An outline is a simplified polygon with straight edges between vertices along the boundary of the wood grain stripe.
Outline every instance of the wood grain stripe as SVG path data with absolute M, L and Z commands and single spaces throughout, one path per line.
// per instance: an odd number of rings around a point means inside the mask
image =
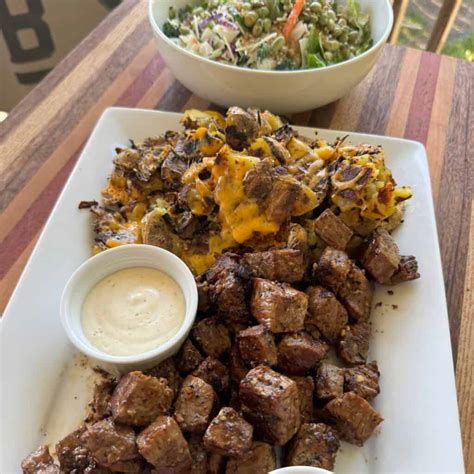
M 42 229 L 40 229 L 35 236 L 33 235 L 28 245 L 17 259 L 4 278 L 0 279 L 0 318 L 3 313 L 5 308 L 27 262 L 39 237 L 40 233 Z
M 19 257 L 30 243 L 32 236 L 38 233 L 43 226 L 62 188 L 80 153 L 80 148 L 65 164 L 24 215 L 23 217 L 9 233 L 0 246 L 0 279 L 4 278 Z
M 357 131 L 357 127 L 361 113 L 373 86 L 373 80 L 378 64 L 377 67 L 371 70 L 365 79 L 359 84 L 346 96 L 340 99 L 335 105 L 328 128 L 347 131 Z M 383 60 L 383 58 L 390 55 L 396 48 L 388 44 L 384 49 L 379 60 Z
M 127 89 L 117 101 L 115 105 L 120 106 L 128 106 L 135 105 L 144 95 L 154 83 L 156 79 L 160 74 L 164 67 L 164 62 L 162 58 L 159 54 L 155 54 L 152 59 L 148 64 L 137 76 L 133 83 Z
M 143 48 L 149 40 L 143 32 L 142 27 L 146 26 L 144 22 L 123 39 L 125 45 L 118 49 L 102 64 L 102 68 L 94 71 L 94 74 L 88 74 L 87 79 L 81 87 L 72 92 L 82 99 L 77 101 L 70 101 L 57 109 L 55 115 L 50 111 L 48 118 L 50 129 L 47 134 L 38 129 L 36 136 L 31 138 L 30 142 L 23 145 L 14 163 L 10 163 L 9 167 L 0 172 L 0 186 L 4 187 L 4 191 L 0 197 L 0 210 L 5 209 L 12 197 L 21 190 L 27 181 L 48 158 L 62 140 L 81 119 L 84 114 L 99 100 L 100 96 L 106 92 L 114 78 L 119 75 L 136 54 L 136 48 Z M 108 78 L 102 81 L 101 78 Z
M 100 70 L 110 57 L 117 53 L 117 45 L 126 44 L 123 40 L 142 23 L 144 28 L 144 13 L 141 2 L 138 2 L 135 7 L 130 10 L 129 14 L 120 21 L 110 33 L 106 35 L 91 54 L 87 55 L 58 85 L 55 89 L 48 94 L 44 99 L 6 138 L 2 148 L 2 160 L 0 164 L 0 173 L 3 178 L 9 169 L 14 158 L 21 157 L 26 147 L 48 127 L 48 131 L 51 132 L 51 120 L 60 112 L 67 109 L 71 102 L 71 98 L 77 95 L 89 81 L 91 76 L 91 71 Z M 77 106 L 81 102 L 75 102 Z M 92 92 L 93 88 L 88 90 Z
M 407 124 L 404 135 L 406 138 L 426 143 L 431 118 L 432 106 L 433 103 L 441 57 L 437 55 L 429 53 L 425 53 L 422 57 L 418 71 L 417 78 L 414 90 Z
M 186 88 L 179 82 L 176 79 L 168 89 L 155 108 L 159 110 L 178 112 L 182 110 L 184 105 L 188 101 L 191 96 L 191 92 Z
M 474 385 L 474 316 L 474 298 L 473 294 L 474 288 L 474 227 L 471 227 L 467 259 L 466 276 L 464 288 L 464 299 L 461 322 L 458 351 L 458 361 L 456 369 L 456 377 L 463 444 L 465 459 L 465 469 L 466 473 L 474 473 L 474 397 L 472 392 Z M 471 212 L 470 221 L 474 223 L 474 200 L 471 204 Z
M 187 102 L 183 105 L 183 110 L 193 109 L 204 110 L 208 110 L 209 108 L 209 102 L 206 100 L 197 96 L 193 95 L 192 95 Z
M 388 136 L 403 137 L 405 131 L 414 90 L 419 66 L 421 60 L 422 52 L 418 50 L 411 49 L 407 49 L 401 66 L 402 73 L 400 75 L 398 83 L 385 132 Z
M 308 124 L 309 126 L 317 128 L 330 128 L 333 119 L 337 108 L 340 101 L 335 102 L 331 103 L 317 109 L 312 112 Z
M 96 47 L 103 39 L 122 19 L 128 15 L 134 0 L 124 0 L 120 5 L 104 18 L 101 23 L 58 64 L 54 68 L 45 79 L 35 86 L 34 92 L 27 95 L 15 106 L 14 113 L 10 115 L 0 128 L 0 140 L 9 133 L 30 114 L 33 109 L 50 94 L 67 75 L 83 60 L 86 55 L 94 52 Z
M 395 94 L 401 70 L 400 65 L 403 62 L 405 50 L 401 48 L 394 48 L 390 54 L 382 54 L 378 61 L 377 65 L 371 78 L 371 88 L 366 97 L 365 103 L 363 106 L 363 113 L 360 114 L 357 129 L 360 132 L 375 134 L 383 134 L 389 119 L 390 110 Z
M 458 61 L 457 65 L 452 106 L 445 149 L 446 156 L 443 162 L 437 209 L 437 218 L 446 289 L 447 293 L 451 338 L 455 363 L 457 359 L 457 345 L 460 328 L 463 300 L 463 290 L 465 277 L 469 232 L 471 212 L 470 208 L 474 187 L 474 156 L 472 152 L 474 148 L 474 78 L 472 65 L 466 62 Z
M 155 108 L 158 102 L 174 81 L 174 77 L 168 69 L 164 69 L 160 74 L 154 83 L 146 93 L 140 100 L 137 104 L 137 107 L 144 108 Z
M 0 241 L 4 239 L 9 229 L 13 228 L 22 217 L 26 210 L 34 201 L 69 158 L 72 153 L 79 148 L 89 135 L 95 123 L 106 107 L 115 104 L 131 85 L 137 76 L 142 75 L 139 67 L 148 62 L 156 53 L 154 42 L 150 42 L 147 46 L 143 48 L 115 80 L 107 90 L 81 118 L 80 122 L 67 134 L 62 142 L 58 143 L 56 148 L 43 164 L 24 186 L 28 193 L 18 192 L 8 206 L 0 216 Z
M 433 104 L 431 120 L 426 146 L 429 163 L 432 189 L 434 202 L 437 204 L 443 163 L 446 158 L 446 135 L 445 131 L 448 129 L 453 96 L 456 68 L 456 59 L 444 56 L 441 60 L 436 90 Z

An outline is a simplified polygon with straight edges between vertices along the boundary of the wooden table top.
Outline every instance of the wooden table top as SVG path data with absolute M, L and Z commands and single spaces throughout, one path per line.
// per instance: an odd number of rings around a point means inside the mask
M 0 313 L 6 305 L 47 218 L 85 142 L 104 108 L 112 105 L 178 111 L 191 107 L 206 108 L 211 105 L 192 94 L 173 78 L 156 49 L 146 14 L 146 0 L 125 0 L 20 103 L 0 126 Z M 474 274 L 474 209 L 472 205 L 474 132 L 474 67 L 469 63 L 444 56 L 387 45 L 373 71 L 351 94 L 335 103 L 314 111 L 295 115 L 292 120 L 297 124 L 410 138 L 424 143 L 428 152 L 446 288 L 466 465 L 466 472 L 474 473 L 474 398 L 471 391 L 474 386 L 474 303 L 472 293 Z

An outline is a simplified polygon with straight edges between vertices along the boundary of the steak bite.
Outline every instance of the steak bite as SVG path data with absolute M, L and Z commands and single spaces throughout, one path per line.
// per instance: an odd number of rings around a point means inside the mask
M 303 279 L 306 269 L 306 265 L 304 259 L 304 254 L 300 250 L 290 249 L 286 249 L 270 250 L 261 252 L 247 253 L 244 256 L 244 261 L 251 270 L 254 277 L 256 277 L 290 283 L 298 282 Z
M 145 426 L 149 424 L 159 415 L 166 414 L 170 409 L 174 396 L 173 390 L 169 386 L 165 378 L 158 378 L 144 374 L 138 371 L 134 371 L 127 374 L 121 378 L 113 393 L 111 401 L 112 417 L 114 421 L 122 424 L 138 426 Z
M 322 423 L 304 423 L 294 438 L 291 442 L 286 454 L 286 465 L 291 466 L 308 466 L 320 468 L 333 471 L 335 465 L 336 455 L 340 445 L 336 432 L 332 427 Z
M 244 176 L 243 183 L 244 192 L 247 197 L 262 202 L 268 195 L 272 189 L 274 179 L 272 161 L 269 157 L 261 160 L 248 170 Z
M 82 472 L 93 462 L 90 451 L 85 447 L 83 441 L 81 440 L 81 436 L 85 431 L 85 425 L 69 434 L 61 440 L 56 443 L 55 450 L 62 472 Z
M 328 208 L 314 221 L 314 230 L 324 242 L 331 247 L 344 251 L 354 232 L 338 217 Z
M 112 394 L 117 383 L 109 376 L 95 384 L 93 398 L 89 405 L 90 411 L 86 419 L 87 422 L 94 422 L 105 418 L 111 415 L 111 403 Z
M 338 295 L 338 292 L 346 280 L 347 276 L 353 265 L 347 254 L 343 251 L 335 249 L 330 247 L 326 247 L 321 256 L 314 272 L 314 276 L 318 282 Z
M 255 278 L 253 286 L 253 291 L 251 303 L 251 308 L 253 316 L 262 324 L 273 333 L 291 332 L 298 331 L 303 329 L 308 303 L 308 298 L 304 293 L 297 290 L 286 284 L 278 283 L 263 279 Z
M 21 466 L 24 474 L 60 474 L 60 468 L 55 464 L 47 446 L 41 446 L 28 456 L 22 461 Z
M 257 433 L 277 444 L 283 445 L 290 440 L 297 431 L 301 423 L 300 408 L 300 403 L 297 384 L 289 378 L 265 366 L 261 365 L 249 371 L 245 378 L 241 381 L 239 395 L 244 416 L 253 424 Z
M 321 340 L 316 340 L 304 332 L 285 334 L 278 345 L 278 367 L 284 372 L 290 374 L 304 374 L 309 370 L 313 368 L 327 355 L 329 348 L 327 344 Z
M 409 281 L 416 279 L 420 277 L 418 270 L 418 263 L 416 257 L 412 256 L 401 256 L 400 263 L 398 268 L 392 276 L 390 280 L 385 284 L 391 285 L 395 285 L 402 282 Z
M 201 281 L 197 277 L 196 283 L 198 294 L 198 312 L 205 312 L 209 309 L 211 304 L 209 292 L 209 285 L 207 281 Z
M 339 290 L 338 296 L 353 319 L 357 321 L 362 320 L 367 320 L 369 317 L 373 295 L 373 290 L 363 271 L 354 264 L 348 274 L 346 280 Z
M 334 421 L 334 425 L 342 439 L 346 441 L 357 445 L 361 447 L 372 434 L 375 429 L 384 419 L 371 406 L 366 400 L 352 392 L 348 392 L 341 396 L 330 401 L 325 407 Z
M 218 360 L 211 357 L 208 357 L 201 362 L 201 364 L 193 371 L 192 375 L 201 379 L 213 387 L 215 391 L 220 392 L 226 390 L 229 384 L 229 371 L 227 367 Z
M 241 357 L 239 349 L 238 344 L 234 344 L 231 350 L 228 364 L 229 368 L 230 377 L 233 382 L 238 383 L 244 378 L 250 369 L 250 368 Z
M 137 436 L 137 444 L 139 452 L 148 462 L 154 466 L 158 473 L 181 474 L 191 469 L 193 463 L 188 444 L 175 420 L 173 418 L 165 416 L 160 416 L 150 425 Z
M 277 364 L 277 348 L 272 333 L 262 325 L 260 325 L 251 327 L 239 332 L 236 339 L 241 357 L 244 361 L 252 366 L 262 364 L 273 366 Z
M 266 217 L 270 220 L 282 225 L 291 215 L 295 203 L 300 191 L 300 185 L 296 182 L 277 179 L 273 185 L 273 186 L 267 201 L 268 203 L 266 210 Z
M 255 441 L 247 454 L 239 458 L 232 458 L 228 460 L 225 472 L 227 474 L 267 474 L 275 469 L 276 469 L 276 457 L 272 445 L 259 441 Z
M 400 263 L 400 256 L 398 247 L 393 238 L 386 229 L 379 227 L 372 233 L 367 242 L 366 248 L 362 256 L 361 261 L 363 265 L 374 279 L 380 284 L 384 284 L 388 283 L 395 272 L 398 268 Z
M 177 361 L 177 369 L 181 372 L 188 373 L 193 371 L 203 360 L 202 356 L 198 350 L 189 338 L 184 343 L 180 350 L 178 354 Z
M 368 364 L 361 365 L 345 370 L 344 375 L 344 392 L 352 392 L 367 400 L 370 400 L 376 397 L 380 392 L 379 382 L 380 372 L 379 373 L 377 362 L 375 361 Z
M 306 291 L 308 298 L 308 312 L 305 323 L 316 326 L 323 336 L 330 342 L 334 344 L 337 340 L 342 329 L 348 323 L 348 316 L 344 306 L 340 303 L 332 292 L 320 286 L 311 286 Z
M 346 364 L 364 364 L 367 360 L 371 330 L 370 324 L 364 321 L 361 321 L 351 326 L 346 326 L 341 332 L 341 336 L 337 350 L 338 355 Z
M 289 376 L 297 385 L 300 404 L 301 423 L 307 423 L 313 421 L 313 401 L 314 387 L 315 389 L 313 378 L 309 376 Z
M 201 320 L 194 325 L 191 334 L 198 346 L 209 356 L 217 359 L 232 346 L 228 329 L 214 317 L 209 317 Z
M 218 454 L 231 457 L 241 457 L 249 451 L 252 443 L 253 429 L 252 425 L 246 421 L 232 408 L 228 407 L 224 407 L 212 421 L 206 431 L 203 439 L 205 447 L 209 450 Z
M 135 433 L 132 428 L 127 426 L 117 425 L 110 419 L 105 419 L 88 426 L 80 438 L 84 445 L 91 453 L 95 461 L 100 465 L 113 471 L 124 472 L 137 472 L 140 468 L 139 455 L 135 441 Z
M 317 398 L 321 400 L 329 400 L 343 395 L 344 387 L 344 371 L 345 370 L 331 364 L 323 363 L 318 368 L 315 378 L 316 394 Z
M 204 432 L 211 419 L 211 414 L 217 398 L 212 386 L 199 378 L 189 375 L 183 382 L 177 399 L 175 405 L 175 418 L 183 432 L 191 432 L 195 433 Z
M 169 387 L 174 391 L 174 397 L 178 395 L 179 388 L 182 382 L 182 379 L 177 370 L 175 363 L 174 358 L 171 357 L 161 362 L 157 365 L 151 368 L 144 372 L 145 374 L 153 376 L 157 378 L 163 378 L 167 380 Z
M 211 302 L 216 306 L 219 313 L 225 315 L 225 318 L 233 322 L 247 323 L 249 313 L 246 300 L 248 282 L 251 275 L 250 269 L 241 263 L 241 259 L 239 255 L 228 253 L 217 256 L 216 262 L 205 274 L 209 289 L 209 297 Z
M 249 313 L 246 301 L 246 284 L 236 273 L 228 271 L 223 273 L 215 284 L 210 286 L 210 291 L 211 299 L 216 302 L 217 308 L 219 313 L 224 315 L 233 322 L 243 323 L 247 322 Z

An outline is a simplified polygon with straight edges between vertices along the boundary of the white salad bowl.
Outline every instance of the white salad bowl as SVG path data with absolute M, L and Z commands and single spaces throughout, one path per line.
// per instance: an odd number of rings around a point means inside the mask
M 198 296 L 196 284 L 193 275 L 187 266 L 180 258 L 168 251 L 155 246 L 140 244 L 130 244 L 121 246 L 102 252 L 87 260 L 72 274 L 63 291 L 60 307 L 61 322 L 69 339 L 78 350 L 92 359 L 106 371 L 116 374 L 124 373 L 133 370 L 143 370 L 153 366 L 177 352 L 186 338 L 194 322 L 197 309 Z M 93 287 L 105 277 L 120 270 L 135 267 L 147 267 L 160 270 L 173 278 L 180 287 L 184 296 L 186 307 L 184 321 L 177 333 L 164 343 L 149 351 L 135 355 L 112 355 L 105 353 L 98 349 L 88 340 L 83 331 L 81 321 L 81 313 L 83 302 Z
M 358 0 L 363 11 L 367 11 L 370 15 L 373 46 L 362 54 L 344 62 L 322 68 L 291 71 L 266 71 L 239 67 L 210 60 L 188 51 L 178 46 L 165 35 L 161 28 L 168 16 L 169 6 L 179 8 L 191 3 L 196 4 L 197 0 L 149 0 L 149 19 L 156 38 L 159 50 L 169 69 L 180 82 L 195 94 L 223 107 L 238 105 L 242 107 L 257 107 L 281 114 L 295 113 L 320 107 L 341 98 L 362 81 L 374 65 L 391 31 L 393 22 L 393 11 L 389 0 Z

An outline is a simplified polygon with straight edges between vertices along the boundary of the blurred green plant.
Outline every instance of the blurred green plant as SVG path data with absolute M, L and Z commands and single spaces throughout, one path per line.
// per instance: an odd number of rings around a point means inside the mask
M 434 0 L 411 0 L 409 4 L 407 12 L 398 40 L 398 44 L 418 49 L 425 49 L 434 24 L 434 17 L 429 15 L 430 9 L 434 4 Z M 452 31 L 441 53 L 470 61 L 474 61 L 474 32 L 471 21 L 474 4 L 474 0 L 463 0 L 463 7 L 459 13 L 464 15 L 464 20 L 463 24 L 458 22 L 458 27 L 456 32 Z
M 448 41 L 444 47 L 442 53 L 447 55 L 456 57 L 464 59 L 468 61 L 474 61 L 474 31 L 465 37 L 454 40 Z

